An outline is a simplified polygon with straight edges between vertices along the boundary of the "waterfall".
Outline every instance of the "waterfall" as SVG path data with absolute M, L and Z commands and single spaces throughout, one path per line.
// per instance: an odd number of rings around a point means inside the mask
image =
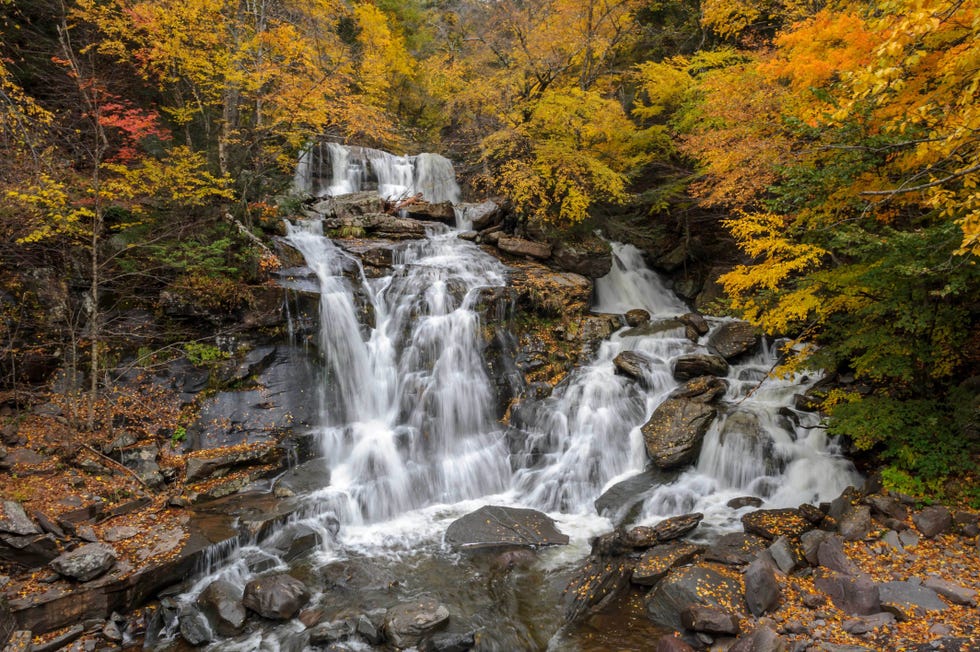
M 460 202 L 460 192 L 452 162 L 439 154 L 424 153 L 413 156 L 401 156 L 375 149 L 342 145 L 330 142 L 320 142 L 306 146 L 300 154 L 294 177 L 294 191 L 319 197 L 343 195 L 364 190 L 376 190 L 380 196 L 391 201 L 420 194 L 431 203 L 451 202 L 455 204 Z

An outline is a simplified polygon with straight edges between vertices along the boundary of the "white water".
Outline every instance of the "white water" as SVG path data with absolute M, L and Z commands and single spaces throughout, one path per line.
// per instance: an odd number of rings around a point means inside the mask
M 424 153 L 413 156 L 401 156 L 380 150 L 361 147 L 352 147 L 329 142 L 309 145 L 301 153 L 294 176 L 293 191 L 320 197 L 341 195 L 366 190 L 377 190 L 380 197 L 390 200 L 396 200 L 420 194 L 431 203 L 451 202 L 456 205 L 460 200 L 460 193 L 451 161 L 438 154 Z
M 693 343 L 676 324 L 647 335 L 623 329 L 601 344 L 592 362 L 574 370 L 547 400 L 527 401 L 514 420 L 527 434 L 524 457 L 537 462 L 513 472 L 483 356 L 482 324 L 473 308 L 481 288 L 505 286 L 507 270 L 495 259 L 444 228 L 398 248 L 390 275 L 368 280 L 358 262 L 322 235 L 319 223 L 290 225 L 287 238 L 317 275 L 321 294 L 319 350 L 325 368 L 319 441 L 330 484 L 306 496 L 310 507 L 298 521 L 322 533 L 323 544 L 306 562 L 318 567 L 367 558 L 406 577 L 408 590 L 439 589 L 441 599 L 463 618 L 482 610 L 465 585 L 476 580 L 440 542 L 451 521 L 488 503 L 527 506 L 549 512 L 573 544 L 540 551 L 535 566 L 544 573 L 566 568 L 588 553 L 588 539 L 613 527 L 595 512 L 593 501 L 608 487 L 642 471 L 648 465 L 639 428 L 678 384 L 671 371 L 677 356 L 705 350 L 705 338 Z M 770 508 L 831 499 L 857 478 L 849 464 L 838 456 L 813 414 L 793 413 L 795 423 L 784 414 L 794 395 L 807 387 L 801 379 L 765 379 L 777 352 L 763 346 L 755 355 L 731 367 L 720 413 L 706 436 L 698 462 L 669 482 L 647 488 L 634 523 L 653 523 L 674 514 L 704 512 L 703 536 L 738 528 L 737 513 L 725 505 L 731 498 L 751 494 L 762 497 Z M 596 311 L 619 313 L 643 307 L 659 324 L 688 311 L 630 245 L 615 245 L 613 270 L 596 283 Z M 229 562 L 211 569 L 182 599 L 188 603 L 218 575 L 242 586 L 256 574 L 247 560 L 264 556 L 281 570 L 287 567 L 269 544 L 245 547 Z M 219 645 L 221 649 L 289 649 L 301 629 L 289 624 Z M 613 359 L 623 350 L 635 350 L 651 358 L 643 386 L 614 372 Z M 487 632 L 487 649 L 512 649 L 520 635 Z M 514 623 L 530 616 L 507 612 Z M 435 564 L 435 570 L 415 570 L 425 563 Z M 339 534 L 326 525 L 339 520 Z M 337 170 L 353 170 L 348 161 Z

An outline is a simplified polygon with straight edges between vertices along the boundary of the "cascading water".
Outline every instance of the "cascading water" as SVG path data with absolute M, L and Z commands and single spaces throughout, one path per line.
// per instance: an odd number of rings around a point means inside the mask
M 555 605 L 563 584 L 561 574 L 588 552 L 588 538 L 611 528 L 612 522 L 596 514 L 593 502 L 608 487 L 642 472 L 648 463 L 639 427 L 679 384 L 673 376 L 674 361 L 683 354 L 705 351 L 705 338 L 693 343 L 672 319 L 688 310 L 644 264 L 639 251 L 628 245 L 613 245 L 614 264 L 609 274 L 596 282 L 596 312 L 619 313 L 642 307 L 653 316 L 650 327 L 621 330 L 600 345 L 591 362 L 574 370 L 549 398 L 524 402 L 512 421 L 524 434 L 524 467 L 513 470 L 483 357 L 482 323 L 475 308 L 483 288 L 506 286 L 508 269 L 478 247 L 442 227 L 434 227 L 426 239 L 397 245 L 389 275 L 369 279 L 357 259 L 323 236 L 319 222 L 289 225 L 287 238 L 315 273 L 320 293 L 320 334 L 316 347 L 323 360 L 321 424 L 319 430 L 323 486 L 302 496 L 308 505 L 298 522 L 321 534 L 319 552 L 306 558 L 307 576 L 315 577 L 342 563 L 346 576 L 365 572 L 366 566 L 390 580 L 364 583 L 353 596 L 369 607 L 372 599 L 390 606 L 394 585 L 403 598 L 434 591 L 453 610 L 453 624 L 482 631 L 480 650 L 543 649 L 560 624 Z M 633 523 L 651 523 L 681 512 L 703 511 L 702 536 L 733 528 L 739 514 L 725 505 L 730 498 L 751 493 L 764 498 L 770 507 L 829 499 L 857 479 L 848 464 L 837 456 L 815 416 L 787 409 L 793 394 L 806 389 L 803 381 L 766 379 L 777 353 L 765 346 L 748 359 L 732 365 L 726 380 L 729 386 L 696 465 L 643 488 Z M 572 546 L 541 551 L 531 569 L 502 576 L 486 559 L 461 557 L 442 546 L 442 535 L 450 521 L 485 504 L 527 506 L 549 512 L 572 538 Z M 196 582 L 182 599 L 188 605 L 211 580 L 220 577 L 240 586 L 269 566 L 287 569 L 282 553 L 271 543 L 245 547 L 229 561 Z M 305 648 L 303 629 L 288 624 L 221 643 L 220 650 L 280 650 Z M 624 350 L 642 353 L 649 362 L 640 383 L 615 373 L 614 358 Z M 360 153 L 341 164 L 335 159 L 330 188 L 356 188 Z M 347 610 L 353 594 L 334 592 L 333 583 L 322 578 L 314 598 L 324 609 Z M 427 171 L 444 165 L 439 159 L 415 158 L 411 188 L 435 187 Z M 431 178 L 452 178 L 451 169 L 433 172 Z M 312 157 L 299 166 L 316 167 Z M 708 320 L 717 329 L 725 320 Z
M 438 154 L 424 153 L 413 156 L 398 156 L 385 151 L 362 147 L 354 147 L 328 142 L 310 144 L 301 152 L 294 176 L 294 191 L 319 197 L 340 195 L 366 190 L 376 190 L 384 199 L 395 200 L 413 196 L 419 193 L 428 201 L 434 203 L 448 202 L 459 203 L 460 193 L 451 161 Z

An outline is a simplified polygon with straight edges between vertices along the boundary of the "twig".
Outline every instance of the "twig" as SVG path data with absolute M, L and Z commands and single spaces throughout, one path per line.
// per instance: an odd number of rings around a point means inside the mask
M 225 213 L 224 219 L 231 224 L 237 227 L 240 233 L 261 249 L 266 256 L 273 256 L 275 255 L 263 241 L 252 233 L 247 227 L 229 213 Z

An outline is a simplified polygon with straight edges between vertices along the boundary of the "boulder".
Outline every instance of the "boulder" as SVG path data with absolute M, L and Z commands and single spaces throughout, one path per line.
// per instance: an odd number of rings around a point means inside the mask
M 309 630 L 309 644 L 316 646 L 323 646 L 347 639 L 354 635 L 357 630 L 357 622 L 352 620 L 337 620 L 318 624 Z
M 721 324 L 710 334 L 707 344 L 710 349 L 716 352 L 727 361 L 731 361 L 747 353 L 754 351 L 758 346 L 761 339 L 761 334 L 757 328 L 744 321 L 729 321 Z
M 642 326 L 650 322 L 650 313 L 643 309 L 633 309 L 626 312 L 624 316 L 627 326 L 634 328 Z
M 395 606 L 388 611 L 385 618 L 384 629 L 392 643 L 399 648 L 408 648 L 418 645 L 422 638 L 439 628 L 446 625 L 450 616 L 448 609 L 434 598 L 427 596 L 422 596 L 410 602 L 402 603 Z
M 799 547 L 791 542 L 785 537 L 778 537 L 768 549 L 769 554 L 780 571 L 785 574 L 789 574 L 797 568 L 801 566 L 803 561 L 803 554 Z
M 211 626 L 217 634 L 227 637 L 234 636 L 242 632 L 247 614 L 242 602 L 243 592 L 235 585 L 225 580 L 216 580 L 208 585 L 198 596 L 196 603 L 207 618 Z
M 512 236 L 501 236 L 497 241 L 497 246 L 500 250 L 513 255 L 529 257 L 542 260 L 549 258 L 552 253 L 552 246 L 548 243 L 538 242 Z
M 718 538 L 705 552 L 705 560 L 714 561 L 728 565 L 742 565 L 750 563 L 758 553 L 766 549 L 768 545 L 767 539 L 754 535 L 745 533 L 729 533 Z
M 623 375 L 636 381 L 642 385 L 646 384 L 645 370 L 649 369 L 653 361 L 650 357 L 637 351 L 628 350 L 620 353 L 614 358 L 613 363 L 617 374 Z
M 50 562 L 50 566 L 62 576 L 82 582 L 86 582 L 102 575 L 114 566 L 116 562 L 116 552 L 110 545 L 99 543 L 91 543 L 80 546 L 72 551 L 63 553 Z
M 61 553 L 55 536 L 51 534 L 35 534 L 22 536 L 12 535 L 0 535 L 0 560 L 10 562 L 26 568 L 36 568 L 46 565 Z
M 692 605 L 715 607 L 730 613 L 741 613 L 743 601 L 742 596 L 742 587 L 739 581 L 710 568 L 702 566 L 688 566 L 671 570 L 645 598 L 647 613 L 654 624 L 676 630 L 683 629 L 681 614 Z
M 880 600 L 883 609 L 899 615 L 899 620 L 905 620 L 923 614 L 928 611 L 944 611 L 948 606 L 940 599 L 935 591 L 923 585 L 899 581 L 883 582 L 878 585 Z
M 612 265 L 612 255 L 609 243 L 597 237 L 593 237 L 587 240 L 575 242 L 559 241 L 554 244 L 551 251 L 551 263 L 563 270 L 576 273 L 594 279 L 602 277 L 610 272 Z
M 688 338 L 696 341 L 698 337 L 709 333 L 709 325 L 703 316 L 698 313 L 687 313 L 676 318 L 687 327 L 691 332 L 687 334 Z M 691 337 L 692 333 L 695 337 Z
M 729 648 L 727 652 L 786 652 L 789 648 L 787 642 L 783 639 L 774 631 L 770 628 L 766 626 L 760 626 L 752 631 L 739 637 L 737 641 Z
M 896 619 L 893 614 L 886 612 L 874 614 L 861 618 L 847 620 L 842 623 L 842 629 L 848 633 L 859 636 L 876 630 L 894 623 Z
M 932 590 L 955 604 L 964 605 L 975 605 L 977 602 L 976 598 L 977 594 L 976 590 L 957 584 L 936 576 L 930 576 L 923 582 L 922 586 Z
M 242 603 L 247 608 L 266 618 L 277 620 L 287 620 L 293 617 L 309 601 L 310 593 L 302 582 L 286 574 L 274 574 L 253 579 L 245 587 Z
M 633 564 L 630 560 L 621 556 L 611 556 L 603 554 L 591 554 L 575 572 L 562 594 L 564 623 L 573 623 L 590 611 L 595 606 L 609 602 L 623 589 L 628 586 Z M 603 536 L 594 545 L 594 549 L 603 548 Z
M 781 595 L 781 591 L 776 579 L 773 567 L 763 559 L 756 559 L 749 565 L 744 574 L 745 596 L 745 601 L 753 615 L 758 616 L 777 608 Z
M 928 507 L 913 515 L 912 520 L 918 530 L 927 538 L 932 538 L 949 530 L 952 525 L 952 515 L 946 507 L 939 505 Z
M 422 641 L 419 648 L 420 652 L 467 652 L 475 647 L 477 640 L 474 632 L 458 633 L 447 633 L 436 634 Z
M 594 503 L 597 513 L 608 518 L 617 525 L 623 522 L 642 502 L 650 490 L 657 486 L 669 484 L 677 476 L 673 473 L 664 472 L 651 465 L 642 472 L 617 483 L 601 494 Z
M 717 410 L 703 403 L 687 399 L 669 398 L 656 409 L 650 419 L 641 429 L 648 454 L 655 464 L 663 470 L 689 465 L 697 460 L 705 434 L 717 414 Z
M 745 514 L 740 518 L 745 532 L 763 537 L 772 541 L 781 536 L 792 538 L 798 538 L 802 533 L 814 528 L 813 524 L 801 514 L 798 509 L 789 508 L 781 509 L 759 510 Z
M 217 451 L 206 456 L 191 456 L 187 457 L 185 476 L 185 482 L 192 483 L 215 477 L 221 477 L 237 467 L 268 464 L 278 461 L 282 456 L 282 451 L 276 446 L 260 446 L 242 449 L 222 451 Z
M 656 546 L 647 550 L 633 569 L 631 579 L 633 583 L 646 586 L 653 586 L 664 577 L 673 568 L 687 564 L 693 561 L 701 551 L 701 547 L 688 543 L 675 542 L 669 544 Z
M 180 611 L 178 618 L 179 631 L 182 637 L 191 645 L 196 647 L 205 645 L 213 639 L 213 633 L 204 614 L 188 606 Z
M 658 542 L 662 543 L 683 537 L 695 529 L 700 523 L 704 517 L 702 513 L 693 513 L 667 518 L 653 526 L 652 530 L 656 536 Z
M 135 446 L 119 450 L 120 461 L 123 465 L 130 469 L 144 482 L 151 487 L 159 487 L 163 485 L 164 479 L 160 471 L 160 467 L 157 462 L 159 454 L 159 447 L 154 444 Z
M 701 376 L 716 376 L 723 377 L 728 374 L 729 366 L 725 359 L 719 356 L 708 354 L 694 353 L 680 356 L 674 360 L 673 369 L 674 378 L 680 381 L 684 381 Z
M 728 387 L 727 381 L 713 376 L 703 376 L 686 382 L 670 394 L 668 398 L 683 399 L 688 399 L 697 402 L 706 404 L 715 402 L 726 394 Z
M 857 541 L 865 539 L 869 535 L 871 528 L 871 507 L 864 505 L 859 505 L 847 512 L 840 520 L 838 526 L 838 530 L 845 541 Z
M 744 496 L 729 500 L 726 504 L 729 508 L 736 510 L 746 507 L 759 508 L 763 504 L 763 500 L 755 496 Z
M 413 201 L 405 205 L 402 208 L 406 217 L 417 220 L 439 222 L 450 226 L 454 226 L 456 222 L 455 210 L 451 202 L 432 203 L 425 201 Z
M 468 203 L 462 205 L 463 217 L 464 221 L 469 222 L 473 230 L 480 231 L 495 226 L 501 222 L 503 218 L 503 207 L 499 204 L 491 200 L 488 200 L 478 204 L 472 204 Z
M 693 605 L 681 612 L 681 621 L 686 629 L 710 634 L 737 635 L 739 631 L 739 622 L 736 616 L 723 610 L 711 607 Z
M 907 508 L 899 502 L 895 497 L 878 494 L 874 494 L 867 497 L 866 501 L 875 513 L 898 520 L 903 521 L 907 518 L 908 514 Z
M 814 586 L 828 595 L 838 609 L 852 615 L 868 615 L 881 612 L 881 601 L 878 587 L 871 579 L 864 575 L 847 575 L 831 571 L 820 570 L 815 574 Z
M 30 519 L 21 505 L 15 501 L 8 500 L 2 502 L 2 514 L 0 514 L 0 533 L 4 533 L 21 536 L 41 534 L 41 531 L 35 523 Z
M 676 636 L 669 635 L 659 638 L 653 652 L 695 652 L 695 648 Z
M 502 546 L 528 546 L 563 545 L 569 543 L 569 537 L 559 531 L 550 517 L 536 510 L 499 506 L 485 506 L 456 520 L 448 527 L 445 536 L 446 542 L 458 548 L 473 549 Z
M 855 563 L 848 558 L 844 550 L 841 538 L 837 536 L 830 535 L 823 538 L 819 543 L 817 547 L 816 557 L 819 565 L 830 570 L 847 575 L 856 575 L 860 573 L 860 570 Z
M 370 214 L 383 213 L 385 206 L 384 200 L 373 190 L 328 197 L 312 206 L 311 210 L 325 218 L 335 217 L 342 218 Z

